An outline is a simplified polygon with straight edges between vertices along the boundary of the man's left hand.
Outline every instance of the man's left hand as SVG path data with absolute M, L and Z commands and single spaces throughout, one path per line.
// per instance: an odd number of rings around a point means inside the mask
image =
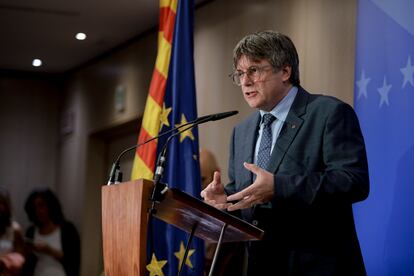
M 248 163 L 244 162 L 244 167 L 256 175 L 256 179 L 253 184 L 239 192 L 227 197 L 227 201 L 238 201 L 237 203 L 230 205 L 227 209 L 228 211 L 232 211 L 249 208 L 253 207 L 253 205 L 266 203 L 272 199 L 274 192 L 274 176 L 270 173 L 263 169 L 253 164 Z

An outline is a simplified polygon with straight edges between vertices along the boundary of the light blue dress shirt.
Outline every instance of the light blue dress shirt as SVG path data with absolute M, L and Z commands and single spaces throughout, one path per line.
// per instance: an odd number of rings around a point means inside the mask
M 277 139 L 291 107 L 296 96 L 298 89 L 297 87 L 293 86 L 285 97 L 270 111 L 271 114 L 277 118 L 271 125 L 272 131 L 272 142 L 271 153 L 275 145 Z M 263 114 L 270 113 L 260 110 L 261 118 L 260 127 L 256 143 L 254 157 L 254 163 L 257 164 L 257 157 L 259 149 L 262 136 L 263 126 L 264 128 L 263 119 Z

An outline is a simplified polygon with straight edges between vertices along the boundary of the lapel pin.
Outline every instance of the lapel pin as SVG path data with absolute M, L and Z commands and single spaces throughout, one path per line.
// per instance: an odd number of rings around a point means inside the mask
M 294 124 L 290 126 L 292 127 L 290 128 L 295 129 L 296 127 L 296 125 Z

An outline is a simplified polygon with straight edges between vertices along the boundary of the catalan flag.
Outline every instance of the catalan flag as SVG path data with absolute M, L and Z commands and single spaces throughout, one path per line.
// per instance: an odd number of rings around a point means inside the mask
M 197 118 L 193 53 L 193 24 L 194 4 L 193 0 L 162 0 L 160 11 L 160 25 L 157 60 L 151 84 L 138 142 L 142 142 L 163 132 L 193 120 Z M 201 186 L 199 159 L 198 130 L 196 128 L 185 131 L 170 141 L 167 154 L 167 159 L 164 176 L 162 182 L 186 192 L 194 196 L 199 197 Z M 183 260 L 185 247 L 189 234 L 154 218 L 149 234 L 148 241 L 149 248 L 147 269 L 150 275 L 177 275 L 181 261 Z M 132 179 L 141 178 L 152 179 L 156 157 L 166 141 L 165 137 L 153 143 L 149 143 L 148 147 L 141 147 L 137 149 L 133 170 Z M 191 242 L 189 252 L 185 262 L 182 275 L 203 275 L 204 248 L 202 240 L 195 238 Z
M 160 0 L 160 13 L 158 39 L 158 49 L 156 61 L 149 90 L 138 140 L 138 144 L 157 136 L 161 128 L 165 125 L 169 126 L 168 119 L 168 110 L 165 106 L 164 101 L 171 57 L 172 42 L 173 38 L 177 6 L 178 0 Z M 137 149 L 133 165 L 131 179 L 137 179 L 142 178 L 149 179 L 153 179 L 157 147 L 157 139 Z

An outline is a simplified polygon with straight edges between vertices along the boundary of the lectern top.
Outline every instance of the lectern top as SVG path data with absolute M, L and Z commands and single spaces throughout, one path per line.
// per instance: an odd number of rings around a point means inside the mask
M 224 224 L 228 224 L 223 238 L 223 242 L 230 242 L 256 240 L 260 240 L 264 236 L 264 231 L 226 212 L 219 210 L 192 196 L 175 188 L 171 188 L 166 193 L 164 200 L 160 203 L 156 205 L 156 212 L 154 216 L 187 232 L 191 232 L 192 228 L 196 224 L 195 236 L 205 240 L 217 242 L 219 238 L 221 230 Z

